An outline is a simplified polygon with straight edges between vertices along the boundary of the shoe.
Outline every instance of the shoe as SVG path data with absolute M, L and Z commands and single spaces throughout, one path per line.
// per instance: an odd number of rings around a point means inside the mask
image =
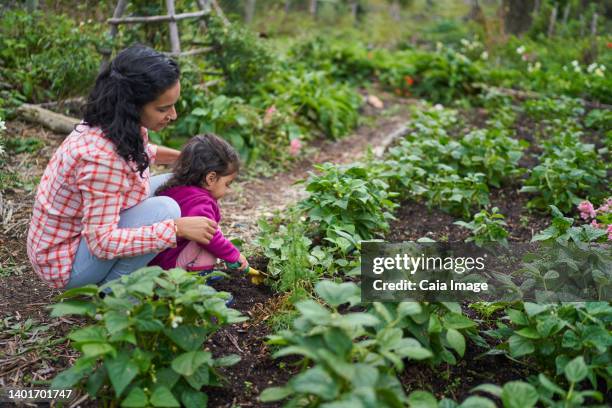
M 196 266 L 188 265 L 186 268 L 187 271 L 193 272 L 197 272 L 200 276 L 205 277 L 214 271 L 214 268 L 209 266 L 200 267 Z M 206 279 L 208 280 L 206 281 L 215 282 L 223 279 L 223 276 L 214 276 Z

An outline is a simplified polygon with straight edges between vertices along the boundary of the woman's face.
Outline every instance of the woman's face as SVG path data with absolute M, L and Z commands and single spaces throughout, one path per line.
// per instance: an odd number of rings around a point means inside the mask
M 180 96 L 180 83 L 178 80 L 176 83 L 161 94 L 153 101 L 145 105 L 144 106 L 141 112 L 141 125 L 150 130 L 154 131 L 158 131 L 162 129 L 177 118 L 175 107 L 175 105 Z

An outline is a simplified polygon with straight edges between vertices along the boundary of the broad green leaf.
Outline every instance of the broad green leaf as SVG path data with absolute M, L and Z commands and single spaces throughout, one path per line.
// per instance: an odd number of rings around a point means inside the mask
M 324 370 L 320 367 L 314 367 L 294 377 L 290 381 L 290 386 L 297 392 L 316 395 L 326 400 L 331 400 L 337 397 L 339 391 L 338 386 L 331 376 Z
M 112 310 L 105 313 L 104 317 L 105 325 L 109 333 L 113 334 L 122 330 L 129 326 L 129 318 L 124 311 L 116 311 Z
M 398 315 L 402 317 L 413 315 L 421 313 L 422 309 L 421 305 L 417 302 L 401 302 L 398 307 L 397 310 Z
M 180 407 L 179 402 L 175 398 L 170 390 L 165 386 L 161 385 L 156 388 L 153 392 L 150 398 L 150 403 L 155 407 Z
M 509 347 L 512 357 L 518 357 L 532 353 L 535 351 L 535 347 L 532 341 L 526 338 L 522 337 L 518 335 L 512 335 L 509 339 Z
M 134 387 L 129 393 L 125 399 L 121 403 L 121 407 L 130 408 L 137 408 L 144 407 L 148 406 L 149 402 L 147 397 L 144 391 L 139 387 Z
M 181 401 L 185 408 L 207 408 L 208 396 L 203 392 L 187 388 L 186 388 L 181 392 L 180 397 Z
M 294 392 L 290 388 L 286 387 L 271 387 L 264 390 L 259 396 L 259 400 L 262 402 L 268 402 L 279 401 L 289 396 Z
M 470 396 L 464 401 L 459 406 L 459 408 L 497 408 L 496 404 L 491 400 L 487 398 L 478 396 Z
M 120 353 L 114 358 L 107 356 L 104 361 L 108 375 L 115 391 L 115 396 L 119 397 L 126 388 L 136 376 L 138 373 L 138 367 L 134 362 L 130 360 L 128 354 L 124 352 Z
M 94 316 L 96 312 L 96 308 L 94 304 L 90 302 L 71 300 L 65 301 L 50 306 L 51 310 L 51 317 L 59 317 L 67 315 L 81 315 Z
M 445 328 L 460 329 L 468 328 L 476 326 L 476 323 L 469 318 L 463 315 L 455 313 L 449 313 L 443 317 L 443 324 Z
M 448 329 L 446 336 L 446 338 L 449 344 L 460 356 L 464 356 L 466 344 L 464 336 L 456 329 Z
M 312 322 L 316 324 L 325 324 L 330 320 L 331 314 L 327 309 L 318 303 L 313 300 L 307 300 L 298 302 L 295 306 L 302 315 L 304 317 Z
M 532 317 L 537 315 L 545 311 L 550 307 L 546 305 L 535 304 L 537 303 L 535 303 L 525 302 L 524 305 L 525 311 L 529 317 Z
M 588 368 L 582 356 L 578 356 L 572 360 L 565 366 L 564 371 L 565 376 L 567 380 L 574 383 L 578 383 L 582 381 L 587 376 L 588 372 Z
M 414 391 L 408 396 L 407 401 L 409 408 L 438 408 L 437 400 L 434 395 L 428 392 L 424 391 Z
M 539 398 L 539 394 L 533 386 L 527 383 L 519 381 L 514 381 L 506 383 L 503 387 L 501 397 L 504 408 L 530 408 L 535 406 Z
M 211 362 L 211 355 L 209 352 L 201 351 L 192 351 L 181 354 L 172 361 L 171 366 L 174 371 L 184 376 L 189 376 L 193 375 L 198 368 L 203 364 Z
M 96 357 L 102 355 L 109 354 L 113 354 L 117 351 L 109 343 L 103 342 L 105 343 L 86 343 L 81 346 L 82 351 L 84 356 L 89 357 Z
M 203 327 L 199 327 L 190 325 L 181 325 L 176 328 L 165 328 L 164 332 L 168 338 L 170 338 L 173 342 L 186 351 L 194 351 L 199 349 L 207 337 L 207 329 Z
M 89 326 L 84 328 L 73 331 L 68 337 L 73 341 L 77 343 L 98 342 L 105 342 L 106 340 L 105 333 L 104 329 L 98 326 Z
M 240 355 L 235 354 L 231 354 L 215 359 L 213 364 L 215 367 L 219 367 L 230 366 L 237 364 L 241 359 Z

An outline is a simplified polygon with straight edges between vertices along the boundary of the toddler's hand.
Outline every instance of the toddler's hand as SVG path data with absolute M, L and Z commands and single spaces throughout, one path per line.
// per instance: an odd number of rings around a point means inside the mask
M 245 256 L 241 254 L 238 260 L 238 261 L 240 264 L 240 271 L 245 271 L 248 267 L 249 265 L 247 260 Z

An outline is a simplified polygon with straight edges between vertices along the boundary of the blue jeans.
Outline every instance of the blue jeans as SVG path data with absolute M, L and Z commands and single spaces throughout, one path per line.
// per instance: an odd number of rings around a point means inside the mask
M 147 265 L 158 253 L 152 253 L 128 258 L 102 259 L 93 255 L 88 247 L 85 238 L 81 239 L 73 265 L 69 282 L 66 289 L 84 286 L 88 284 L 102 284 L 121 277 Z M 118 227 L 123 228 L 133 228 L 151 225 L 165 220 L 179 218 L 181 214 L 180 208 L 174 200 L 165 196 L 152 196 L 157 188 L 167 181 L 171 174 L 163 174 L 150 178 L 151 196 L 140 203 L 121 212 Z

